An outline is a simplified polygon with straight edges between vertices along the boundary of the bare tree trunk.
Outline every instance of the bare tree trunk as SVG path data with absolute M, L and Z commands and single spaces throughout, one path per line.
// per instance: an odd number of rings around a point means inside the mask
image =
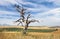
M 23 34 L 26 34 L 28 28 L 28 24 L 26 24 L 25 26 L 25 30 L 24 28 Z
M 26 34 L 28 28 L 28 24 L 27 23 L 23 32 L 23 34 Z

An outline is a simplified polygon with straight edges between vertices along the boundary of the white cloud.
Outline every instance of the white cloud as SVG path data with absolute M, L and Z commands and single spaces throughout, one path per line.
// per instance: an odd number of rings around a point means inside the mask
M 57 6 L 60 6 L 60 0 L 47 0 L 45 1 L 52 2 Z
M 18 15 L 20 13 L 16 12 L 6 11 L 0 11 L 0 14 L 14 14 Z
M 8 19 L 0 19 L 0 23 L 1 25 L 5 24 L 12 25 L 18 25 L 13 22 L 16 20 Z
M 57 8 L 43 13 L 37 13 L 35 16 L 34 14 L 35 18 L 36 19 L 41 20 L 39 24 L 40 25 L 47 25 L 52 26 L 57 25 L 55 26 L 60 25 L 59 22 L 60 24 L 60 8 Z M 51 16 L 49 16 L 49 14 L 54 14 Z
M 37 13 L 37 16 L 48 16 L 49 14 L 53 14 L 54 16 L 57 15 L 57 17 L 60 13 L 60 8 L 56 8 L 51 10 L 41 13 Z

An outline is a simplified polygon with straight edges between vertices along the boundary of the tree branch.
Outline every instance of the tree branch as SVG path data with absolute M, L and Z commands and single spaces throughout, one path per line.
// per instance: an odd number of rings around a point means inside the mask
M 32 23 L 33 22 L 40 22 L 37 20 L 31 20 L 27 22 L 29 23 L 28 24 Z

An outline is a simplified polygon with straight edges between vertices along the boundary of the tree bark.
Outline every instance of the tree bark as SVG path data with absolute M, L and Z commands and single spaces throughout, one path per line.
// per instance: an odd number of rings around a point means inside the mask
M 23 30 L 23 34 L 26 34 L 28 27 L 28 23 L 25 27 L 24 32 Z

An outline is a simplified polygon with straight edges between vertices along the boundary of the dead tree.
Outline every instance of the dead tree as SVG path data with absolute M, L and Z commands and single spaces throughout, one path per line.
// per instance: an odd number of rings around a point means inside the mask
M 23 33 L 26 34 L 26 32 L 30 23 L 34 22 L 38 22 L 40 21 L 33 19 L 29 19 L 31 18 L 31 14 L 26 10 L 28 9 L 23 8 L 23 5 L 22 7 L 18 5 L 15 5 L 16 9 L 20 14 L 20 18 L 14 22 L 19 22 L 18 25 L 21 24 L 22 24 L 23 27 L 24 26 L 25 26 Z M 23 24 L 23 23 L 26 24 L 24 25 Z

